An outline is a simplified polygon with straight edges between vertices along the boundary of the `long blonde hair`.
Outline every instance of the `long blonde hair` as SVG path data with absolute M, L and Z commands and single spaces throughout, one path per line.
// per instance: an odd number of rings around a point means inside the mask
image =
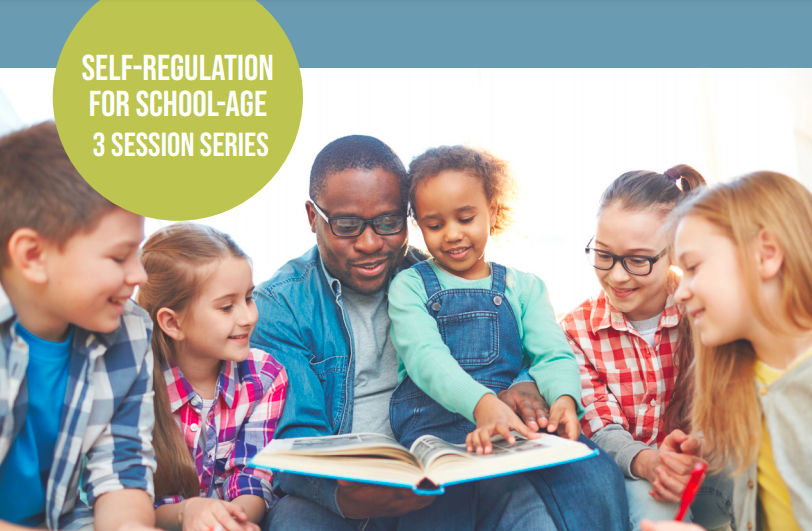
M 151 343 L 154 355 L 155 423 L 153 442 L 157 460 L 157 468 L 154 481 L 156 498 L 168 495 L 181 495 L 187 498 L 199 495 L 200 487 L 196 468 L 182 435 L 172 415 L 164 372 L 165 363 L 172 359 L 175 351 L 175 341 L 163 332 L 157 320 L 158 310 L 168 308 L 180 313 L 193 302 L 203 280 L 199 274 L 200 267 L 229 256 L 248 259 L 245 254 L 228 235 L 210 227 L 193 223 L 177 223 L 155 232 L 145 243 L 141 251 L 141 259 L 148 276 L 147 282 L 139 288 L 136 298 L 137 303 L 148 312 L 154 323 L 154 330 Z
M 800 335 L 812 328 L 812 194 L 800 183 L 782 174 L 763 171 L 746 175 L 733 181 L 705 189 L 678 207 L 674 212 L 672 227 L 687 216 L 698 216 L 713 224 L 736 245 L 750 304 L 756 318 L 773 332 L 789 335 Z M 698 333 L 694 333 L 695 354 L 695 396 L 692 412 L 693 429 L 702 431 L 711 453 L 711 470 L 721 470 L 730 463 L 738 474 L 757 460 L 761 432 L 761 411 L 754 381 L 755 352 L 751 344 L 742 339 L 716 347 L 706 347 L 701 344 Z M 772 236 L 783 251 L 783 264 L 779 274 L 782 282 L 782 311 L 771 314 L 764 310 L 763 296 L 758 287 L 757 265 L 753 259 L 753 244 L 762 229 Z

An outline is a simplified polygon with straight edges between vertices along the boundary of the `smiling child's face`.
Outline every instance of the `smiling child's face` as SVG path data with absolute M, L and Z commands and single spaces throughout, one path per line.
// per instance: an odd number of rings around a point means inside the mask
M 599 215 L 593 247 L 618 255 L 630 255 L 657 256 L 666 246 L 665 238 L 662 233 L 663 221 L 663 214 L 655 209 L 637 210 L 630 210 L 622 208 L 615 203 L 606 207 Z M 600 284 L 613 306 L 633 321 L 642 321 L 656 316 L 663 310 L 668 296 L 668 278 L 669 264 L 667 258 L 663 257 L 654 264 L 650 274 L 644 276 L 634 275 L 625 270 L 618 260 L 610 270 L 594 269 Z
M 756 326 L 741 269 L 736 245 L 713 224 L 698 216 L 689 216 L 680 222 L 675 236 L 675 256 L 684 273 L 675 294 L 678 303 L 683 304 L 703 344 L 710 348 L 748 337 L 748 332 Z
M 415 216 L 429 251 L 440 266 L 457 276 L 470 280 L 485 278 L 491 273 L 484 256 L 485 249 L 491 229 L 495 225 L 496 205 L 488 202 L 481 179 L 462 171 L 448 170 L 426 179 L 418 185 L 415 191 Z
M 197 272 L 204 280 L 194 301 L 181 315 L 182 351 L 184 356 L 202 359 L 219 359 L 239 362 L 245 360 L 249 354 L 249 338 L 258 319 L 258 311 L 252 297 L 253 286 L 251 266 L 246 259 L 229 256 L 206 265 Z
M 144 238 L 144 217 L 116 207 L 101 216 L 92 230 L 75 234 L 61 246 L 49 241 L 45 247 L 48 282 L 40 316 L 44 328 L 36 334 L 43 338 L 56 341 L 64 337 L 70 323 L 92 332 L 108 333 L 117 329 L 127 301 L 132 295 L 137 285 L 144 283 L 147 277 L 138 255 L 139 244 Z

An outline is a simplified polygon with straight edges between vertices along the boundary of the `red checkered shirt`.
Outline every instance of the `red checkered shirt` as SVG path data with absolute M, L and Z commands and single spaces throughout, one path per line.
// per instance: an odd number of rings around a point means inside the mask
M 602 290 L 599 295 L 588 300 L 562 318 L 560 323 L 580 365 L 582 388 L 582 401 L 585 411 L 581 423 L 584 435 L 589 437 L 609 424 L 619 424 L 638 441 L 648 445 L 656 441 L 658 446 L 667 434 L 662 424 L 662 417 L 673 390 L 677 371 L 673 356 L 678 338 L 678 325 L 681 313 L 672 296 L 668 297 L 655 334 L 654 347 L 650 346 L 629 322 L 624 314 L 613 307 Z
M 252 457 L 272 440 L 283 409 L 288 381 L 284 368 L 270 355 L 258 349 L 252 349 L 244 362 L 223 361 L 215 395 L 215 401 L 205 420 L 201 418 L 203 402 L 173 362 L 163 368 L 167 384 L 170 404 L 175 419 L 183 433 L 188 448 L 193 457 L 200 481 L 200 496 L 231 501 L 238 496 L 249 494 L 262 497 L 269 509 L 274 501 L 271 472 L 246 466 Z M 178 503 L 184 499 L 179 496 L 168 496 L 156 501 L 155 507 L 169 503 Z M 200 443 L 201 435 L 205 437 L 205 455 Z

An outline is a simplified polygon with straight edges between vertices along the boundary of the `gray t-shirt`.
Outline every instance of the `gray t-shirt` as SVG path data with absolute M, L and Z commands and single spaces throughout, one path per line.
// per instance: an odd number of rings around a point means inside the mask
M 388 313 L 385 289 L 370 295 L 362 295 L 342 285 L 342 299 L 349 318 L 352 330 L 355 361 L 355 377 L 352 432 L 357 433 L 363 432 L 378 433 L 393 437 L 389 420 L 389 399 L 397 383 L 397 360 L 396 353 L 389 336 L 391 322 Z
M 662 313 L 649 319 L 641 321 L 630 321 L 630 323 L 634 328 L 650 346 L 654 347 L 654 342 L 655 336 Z

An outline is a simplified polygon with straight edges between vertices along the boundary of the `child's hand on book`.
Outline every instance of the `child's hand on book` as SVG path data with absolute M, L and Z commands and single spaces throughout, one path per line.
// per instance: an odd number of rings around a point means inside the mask
M 556 433 L 560 436 L 573 440 L 577 440 L 581 432 L 580 422 L 576 410 L 575 401 L 571 396 L 563 395 L 554 402 L 550 409 L 550 414 L 547 429 L 548 433 Z
M 483 396 L 476 405 L 474 412 L 477 428 L 466 436 L 466 445 L 467 451 L 479 454 L 488 454 L 492 452 L 491 437 L 499 433 L 509 444 L 515 444 L 515 439 L 510 430 L 514 430 L 531 440 L 537 438 L 541 435 L 529 429 L 510 407 L 493 395 L 489 393 Z

